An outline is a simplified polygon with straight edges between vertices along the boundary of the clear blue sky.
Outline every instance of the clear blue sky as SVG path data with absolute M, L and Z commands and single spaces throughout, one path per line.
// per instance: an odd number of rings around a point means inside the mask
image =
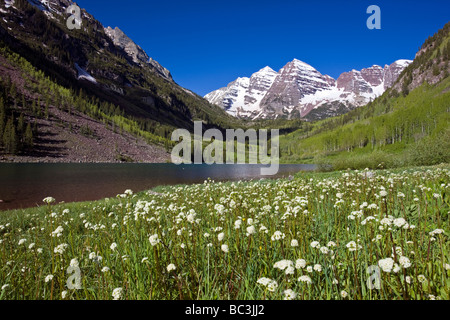
M 267 65 L 277 71 L 288 62 L 296 58 L 310 64 L 322 73 L 337 78 L 342 72 L 369 67 L 375 64 L 383 66 L 399 59 L 414 59 L 416 53 L 423 42 L 450 21 L 450 0 L 409 1 L 401 0 L 347 0 L 343 1 L 263 0 L 199 0 L 179 1 L 175 0 L 155 1 L 130 0 L 126 1 L 106 0 L 78 0 L 77 4 L 88 11 L 105 26 L 119 27 L 154 59 L 171 71 L 175 81 L 182 86 L 202 95 L 226 85 L 240 76 L 248 76 Z M 368 6 L 375 4 L 381 8 L 381 30 L 369 30 L 365 25 L 370 15 L 366 13 Z

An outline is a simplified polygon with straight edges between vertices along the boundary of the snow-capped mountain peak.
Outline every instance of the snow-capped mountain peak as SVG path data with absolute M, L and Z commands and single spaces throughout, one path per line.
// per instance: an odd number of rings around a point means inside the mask
M 404 59 L 396 61 L 392 64 L 384 67 L 377 65 L 360 70 L 355 69 L 344 73 L 336 80 L 329 76 L 322 74 L 310 65 L 295 58 L 276 73 L 271 67 L 266 67 L 253 74 L 250 78 L 239 78 L 226 87 L 209 93 L 205 97 L 209 102 L 219 105 L 232 115 L 251 119 L 264 118 L 273 119 L 279 117 L 306 117 L 312 112 L 315 118 L 322 118 L 321 112 L 325 117 L 335 115 L 335 108 L 346 111 L 366 104 L 384 93 L 395 81 L 400 74 L 412 61 Z M 321 110 L 327 106 L 331 106 L 331 110 Z
M 211 93 L 205 96 L 206 99 L 212 103 L 222 106 L 227 112 L 235 116 L 242 117 L 250 117 L 252 113 L 258 110 L 261 101 L 264 97 L 268 89 L 269 90 L 278 74 L 271 68 L 267 66 L 261 69 L 249 77 L 241 77 L 229 84 L 226 88 L 222 88 Z

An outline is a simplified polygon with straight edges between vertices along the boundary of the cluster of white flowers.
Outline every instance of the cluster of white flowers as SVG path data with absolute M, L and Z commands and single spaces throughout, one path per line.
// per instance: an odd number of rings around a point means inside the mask
M 114 300 L 120 300 L 122 296 L 123 289 L 121 288 L 115 288 L 112 293 L 112 296 Z
M 412 266 L 410 259 L 404 256 L 400 256 L 399 259 L 399 264 L 395 263 L 394 259 L 390 258 L 383 259 L 378 261 L 379 266 L 384 272 L 388 273 L 392 272 L 396 273 L 400 271 L 401 267 L 405 269 L 408 268 Z
M 156 246 L 159 242 L 160 244 L 161 239 L 160 241 L 158 234 L 153 234 L 155 235 L 151 235 L 149 238 L 149 240 L 152 246 Z
M 303 259 L 298 259 L 297 261 L 296 259 L 295 267 L 296 269 L 300 269 L 305 268 L 307 264 L 305 260 Z
M 319 249 L 321 247 L 319 242 L 317 241 L 312 241 L 310 245 L 312 248 L 316 248 Z
M 411 265 L 410 259 L 404 256 L 401 256 L 399 259 L 399 261 L 400 265 L 404 268 L 409 268 Z
M 262 285 L 266 287 L 268 291 L 274 292 L 278 287 L 278 283 L 274 280 L 270 279 L 271 278 L 262 277 L 257 280 L 257 283 Z
M 276 241 L 281 240 L 285 238 L 285 234 L 280 231 L 275 231 L 275 233 L 271 236 L 271 240 L 274 241 Z
M 429 233 L 430 236 L 434 236 L 442 234 L 444 234 L 445 231 L 442 229 L 436 229 L 430 232 Z
M 288 274 L 293 274 L 295 270 L 293 261 L 289 260 L 282 260 L 277 262 L 276 262 L 273 267 L 281 270 L 285 270 L 285 273 Z
M 93 262 L 100 263 L 103 259 L 103 257 L 99 255 L 95 252 L 91 252 L 89 255 L 89 259 L 93 261 Z
M 284 296 L 284 300 L 294 300 L 297 296 L 297 294 L 291 289 L 285 289 L 287 290 L 283 291 Z
M 301 282 L 305 283 L 310 284 L 312 283 L 312 279 L 308 276 L 306 275 L 302 275 L 304 276 L 300 276 L 298 279 L 299 282 Z
M 51 197 L 47 197 L 43 199 L 43 202 L 49 204 L 54 203 L 56 201 L 55 198 Z
M 62 244 L 61 244 L 54 248 L 54 253 L 57 253 L 63 255 L 68 246 L 69 245 L 64 243 Z
M 380 260 L 378 262 L 379 267 L 385 272 L 389 273 L 391 272 L 394 265 L 394 260 L 391 258 L 388 258 Z
M 397 218 L 393 220 L 393 224 L 397 227 L 400 228 L 404 227 L 402 228 L 407 229 L 409 228 L 409 225 L 407 221 L 403 218 Z
M 349 220 L 355 220 L 357 218 L 361 218 L 363 215 L 363 210 L 358 210 L 360 211 L 352 211 L 348 217 Z
M 246 232 L 247 230 L 247 236 L 252 235 L 256 233 L 256 229 L 255 226 L 251 225 L 252 226 L 247 227 Z
M 51 236 L 54 237 L 61 237 L 64 230 L 62 226 L 58 226 L 56 230 L 52 232 Z
M 167 271 L 170 272 L 176 270 L 176 268 L 175 264 L 169 264 L 167 267 Z
M 349 242 L 346 246 L 350 252 L 355 251 L 362 248 L 362 246 L 358 244 L 354 241 Z

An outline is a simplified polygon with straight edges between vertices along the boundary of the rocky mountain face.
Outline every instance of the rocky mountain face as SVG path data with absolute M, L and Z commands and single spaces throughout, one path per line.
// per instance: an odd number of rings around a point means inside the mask
M 428 38 L 417 53 L 413 62 L 407 69 L 397 80 L 393 82 L 392 89 L 405 95 L 410 91 L 420 86 L 425 82 L 431 85 L 434 85 L 440 82 L 450 74 L 450 63 L 448 62 L 450 55 L 450 42 L 449 38 L 450 30 L 450 21 L 445 26 L 433 35 Z
M 116 28 L 106 27 L 105 32 L 113 41 L 115 45 L 125 50 L 126 53 L 132 58 L 135 63 L 143 65 L 149 64 L 155 68 L 160 74 L 162 76 L 168 80 L 173 81 L 172 77 L 169 71 L 158 63 L 158 62 L 148 56 L 146 52 L 132 40 L 121 30 L 117 26 Z
M 220 106 L 233 116 L 245 118 L 250 118 L 253 113 L 258 111 L 262 100 L 268 91 L 272 86 L 277 76 L 277 73 L 269 67 L 265 67 L 252 75 L 250 78 L 242 77 L 232 82 L 225 88 L 220 89 L 209 94 L 205 98 L 212 103 Z
M 240 78 L 223 88 L 210 93 L 205 96 L 208 101 L 221 107 L 234 116 L 252 119 L 260 119 L 293 118 L 320 119 L 344 113 L 357 107 L 364 105 L 384 93 L 397 79 L 402 72 L 412 61 L 408 60 L 399 60 L 390 65 L 383 67 L 375 65 L 360 71 L 354 70 L 344 73 L 336 80 L 329 76 L 322 74 L 310 65 L 299 60 L 295 59 L 283 67 L 280 71 L 276 72 L 269 67 L 262 69 L 248 78 Z

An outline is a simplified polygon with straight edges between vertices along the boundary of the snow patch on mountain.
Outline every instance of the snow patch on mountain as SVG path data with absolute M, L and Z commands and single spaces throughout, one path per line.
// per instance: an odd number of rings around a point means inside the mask
M 84 69 L 80 67 L 76 62 L 75 65 L 76 70 L 77 68 L 78 74 L 77 79 L 79 80 L 83 79 L 89 81 L 93 83 L 97 83 L 97 80 L 92 76 Z
M 5 0 L 5 8 L 8 8 L 14 6 L 15 1 L 13 0 Z M 4 13 L 6 13 L 5 11 Z
M 48 11 L 48 0 L 28 0 L 29 3 L 37 8 L 42 11 Z

